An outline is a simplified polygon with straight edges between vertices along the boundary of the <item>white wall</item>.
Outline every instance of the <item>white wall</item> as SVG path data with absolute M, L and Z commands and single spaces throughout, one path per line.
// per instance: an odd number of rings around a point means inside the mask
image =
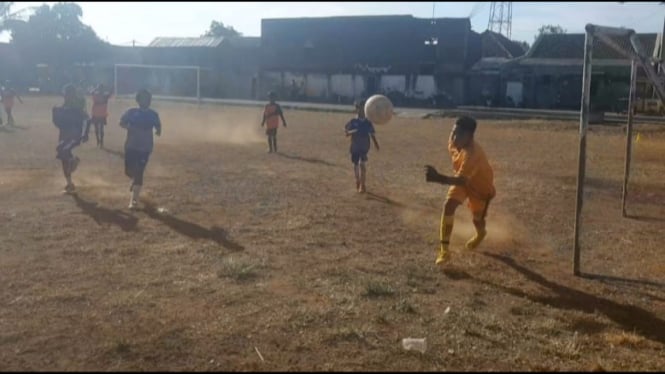
M 327 75 L 319 74 L 309 74 L 307 75 L 305 91 L 307 97 L 323 97 L 327 96 L 328 84 Z
M 416 77 L 415 92 L 415 96 L 419 98 L 427 98 L 433 96 L 436 92 L 436 85 L 433 75 L 420 75 Z
M 331 76 L 331 86 L 332 94 L 348 97 L 354 97 L 354 90 L 352 76 L 350 75 L 344 75 L 338 74 Z
M 354 86 L 354 95 L 352 95 L 356 98 L 360 97 L 360 96 L 365 89 L 365 83 L 363 77 L 358 75 L 355 75 Z
M 297 73 L 285 72 L 284 75 L 284 83 L 285 87 L 291 87 L 291 84 L 292 80 L 296 80 L 295 81 L 298 86 L 304 85 L 305 79 L 305 75 L 303 74 Z
M 380 89 L 385 92 L 395 91 L 399 92 L 404 93 L 406 88 L 406 76 L 402 75 L 382 75 L 380 83 Z

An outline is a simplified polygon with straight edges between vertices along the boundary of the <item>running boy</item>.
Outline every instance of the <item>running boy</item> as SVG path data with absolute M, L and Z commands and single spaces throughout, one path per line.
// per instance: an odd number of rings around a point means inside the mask
M 87 126 L 93 125 L 94 127 L 98 147 L 103 148 L 104 146 L 104 128 L 107 124 L 108 110 L 108 102 L 113 93 L 112 89 L 108 92 L 103 84 L 99 84 L 92 93 L 92 99 L 91 120 L 89 121 Z
M 267 122 L 267 127 L 266 134 L 268 137 L 269 149 L 268 153 L 277 152 L 277 143 L 276 136 L 280 118 L 285 129 L 287 126 L 286 120 L 284 119 L 283 112 L 280 105 L 275 102 L 275 96 L 274 92 L 269 92 L 269 98 L 270 102 L 265 106 L 264 110 L 263 119 L 261 124 L 262 128 Z
M 14 100 L 17 99 L 22 105 L 23 101 L 13 88 L 9 87 L 3 87 L 0 93 L 0 101 L 2 101 L 3 106 L 7 116 L 7 122 L 8 126 L 12 127 L 15 125 L 13 116 L 12 115 L 12 111 L 14 104 Z M 2 125 L 2 119 L 0 115 L 0 125 Z
M 474 140 L 474 136 L 477 124 L 473 118 L 464 116 L 458 118 L 452 130 L 448 143 L 448 150 L 453 161 L 454 176 L 446 176 L 438 173 L 436 169 L 429 165 L 425 166 L 427 182 L 432 182 L 450 186 L 442 214 L 440 232 L 440 250 L 435 264 L 441 264 L 447 261 L 449 257 L 448 252 L 449 242 L 453 228 L 455 210 L 468 198 L 468 205 L 473 215 L 473 221 L 477 234 L 466 243 L 466 249 L 475 249 L 486 236 L 486 224 L 485 220 L 490 202 L 495 197 L 495 191 L 493 179 L 493 171 L 481 146 Z
M 137 209 L 139 196 L 143 183 L 143 175 L 153 148 L 153 128 L 156 136 L 161 136 L 161 122 L 158 113 L 150 108 L 152 95 L 148 90 L 142 89 L 136 95 L 136 101 L 140 107 L 130 109 L 122 115 L 120 122 L 120 126 L 127 129 L 127 136 L 125 144 L 125 173 L 131 180 L 130 192 L 132 192 L 129 209 Z
M 59 143 L 56 149 L 57 154 L 56 158 L 61 160 L 62 164 L 63 173 L 66 179 L 67 184 L 65 188 L 65 193 L 75 193 L 75 188 L 71 178 L 79 163 L 80 159 L 72 154 L 72 150 L 82 142 L 87 141 L 87 132 L 84 132 L 84 124 L 88 118 L 87 114 L 78 104 L 79 100 L 76 89 L 73 85 L 67 85 L 64 89 L 64 102 L 62 106 L 53 108 L 52 113 L 52 119 L 54 124 L 59 130 Z
M 345 132 L 347 137 L 351 137 L 350 151 L 351 155 L 351 160 L 354 166 L 354 171 L 356 183 L 356 190 L 360 193 L 366 192 L 366 162 L 369 160 L 367 156 L 370 149 L 370 138 L 371 138 L 378 152 L 380 148 L 375 136 L 375 132 L 373 124 L 365 117 L 364 108 L 364 101 L 356 101 L 355 106 L 357 117 L 348 122 L 345 126 Z

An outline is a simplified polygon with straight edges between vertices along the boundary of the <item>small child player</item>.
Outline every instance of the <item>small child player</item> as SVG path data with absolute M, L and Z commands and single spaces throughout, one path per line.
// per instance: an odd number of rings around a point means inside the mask
M 70 194 L 75 192 L 75 187 L 72 181 L 72 174 L 76 169 L 80 161 L 78 157 L 73 155 L 72 150 L 82 142 L 86 142 L 88 134 L 83 130 L 88 117 L 87 113 L 80 107 L 76 88 L 72 85 L 67 85 L 64 89 L 64 102 L 62 106 L 53 108 L 52 113 L 52 119 L 54 124 L 59 130 L 59 142 L 56 149 L 57 155 L 57 159 L 61 160 L 63 172 L 67 183 L 65 187 L 65 192 Z
M 92 99 L 91 118 L 88 123 L 88 127 L 93 124 L 95 132 L 98 147 L 103 148 L 104 146 L 104 128 L 107 124 L 108 110 L 108 103 L 110 98 L 113 94 L 112 89 L 111 91 L 107 91 L 103 84 L 99 84 L 92 92 Z
M 490 201 L 495 197 L 495 190 L 493 176 L 493 171 L 481 146 L 474 140 L 474 136 L 477 124 L 473 118 L 465 116 L 458 118 L 452 130 L 448 143 L 448 150 L 452 159 L 455 176 L 446 176 L 438 173 L 436 169 L 429 165 L 425 165 L 426 181 L 446 185 L 450 185 L 441 219 L 440 234 L 440 250 L 435 264 L 441 264 L 447 261 L 449 257 L 448 249 L 454 221 L 454 214 L 458 206 L 468 199 L 468 206 L 473 216 L 473 222 L 477 234 L 466 243 L 466 248 L 470 250 L 476 248 L 486 236 L 486 217 Z
M 269 148 L 268 153 L 277 152 L 277 142 L 276 138 L 279 125 L 279 120 L 281 119 L 283 125 L 286 129 L 287 125 L 280 105 L 275 102 L 275 96 L 274 92 L 269 92 L 269 103 L 265 105 L 263 117 L 261 125 L 262 127 L 267 124 L 266 134 L 268 138 Z
M 351 138 L 350 147 L 351 160 L 354 166 L 354 171 L 356 183 L 356 190 L 360 193 L 366 192 L 366 164 L 368 160 L 368 153 L 370 149 L 370 137 L 378 151 L 380 148 L 376 138 L 373 124 L 365 117 L 364 108 L 364 101 L 355 101 L 355 108 L 357 113 L 357 117 L 348 122 L 345 126 L 345 132 L 346 136 Z
M 130 109 L 122 115 L 120 122 L 120 126 L 127 129 L 127 136 L 125 144 L 125 173 L 131 179 L 130 192 L 132 192 L 129 209 L 137 209 L 140 192 L 143 185 L 143 178 L 145 170 L 153 148 L 153 129 L 158 137 L 161 135 L 161 122 L 158 113 L 150 108 L 152 95 L 148 90 L 142 89 L 136 95 L 136 101 L 140 107 Z

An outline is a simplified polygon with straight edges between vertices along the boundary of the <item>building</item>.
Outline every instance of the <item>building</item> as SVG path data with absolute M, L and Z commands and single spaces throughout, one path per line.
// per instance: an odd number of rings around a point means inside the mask
M 505 105 L 505 98 L 512 96 L 512 101 L 518 106 L 527 108 L 579 110 L 581 100 L 585 34 L 546 34 L 540 36 L 524 56 L 511 61 L 502 67 L 503 80 L 512 87 L 498 103 Z M 630 76 L 630 60 L 596 38 L 594 45 L 591 90 L 592 105 L 598 110 L 622 110 L 615 107 L 615 103 L 624 102 L 628 95 Z M 662 34 L 651 33 L 637 35 L 647 54 L 659 59 L 661 55 Z M 616 42 L 624 48 L 630 51 L 630 41 L 626 38 L 615 38 Z
M 353 99 L 379 93 L 387 95 L 397 105 L 420 104 L 446 100 L 452 104 L 465 102 L 465 73 L 476 57 L 470 54 L 471 25 L 468 18 L 451 18 L 421 19 L 406 15 L 386 16 L 334 17 L 317 18 L 263 19 L 261 26 L 261 40 L 260 89 L 263 96 L 270 90 L 276 91 L 282 99 L 351 103 Z
M 258 72 L 258 63 L 260 43 L 260 37 L 211 37 L 189 38 L 176 38 L 158 37 L 142 50 L 142 64 L 153 65 L 200 66 L 201 95 L 207 97 L 250 99 L 255 95 Z
M 508 82 L 504 79 L 505 69 L 514 59 L 524 56 L 526 52 L 525 46 L 520 43 L 510 40 L 504 36 L 495 32 L 488 30 L 482 33 L 473 35 L 473 46 L 480 49 L 473 52 L 480 56 L 467 74 L 467 89 L 468 93 L 466 103 L 472 105 L 494 106 L 500 103 L 505 105 L 503 98 L 509 96 L 515 105 L 519 105 L 521 97 L 514 97 L 514 84 Z

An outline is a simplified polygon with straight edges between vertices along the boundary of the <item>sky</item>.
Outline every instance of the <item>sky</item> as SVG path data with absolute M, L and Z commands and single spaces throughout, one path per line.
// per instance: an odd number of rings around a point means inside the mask
M 82 21 L 92 27 L 102 39 L 117 45 L 148 45 L 153 38 L 160 36 L 183 37 L 198 37 L 206 31 L 213 19 L 232 26 L 246 36 L 260 36 L 261 18 L 317 17 L 351 15 L 412 15 L 419 18 L 440 17 L 471 17 L 472 29 L 480 33 L 487 29 L 491 2 L 270 2 L 84 2 L 78 2 L 83 11 Z M 629 3 L 609 2 L 512 2 L 512 39 L 533 43 L 539 27 L 545 24 L 559 24 L 569 33 L 582 33 L 586 23 L 632 28 L 639 32 L 662 32 L 665 15 L 665 6 L 655 2 L 633 2 Z M 21 2 L 16 4 L 15 9 L 44 4 L 42 2 Z M 9 41 L 9 35 L 0 35 L 0 41 Z

